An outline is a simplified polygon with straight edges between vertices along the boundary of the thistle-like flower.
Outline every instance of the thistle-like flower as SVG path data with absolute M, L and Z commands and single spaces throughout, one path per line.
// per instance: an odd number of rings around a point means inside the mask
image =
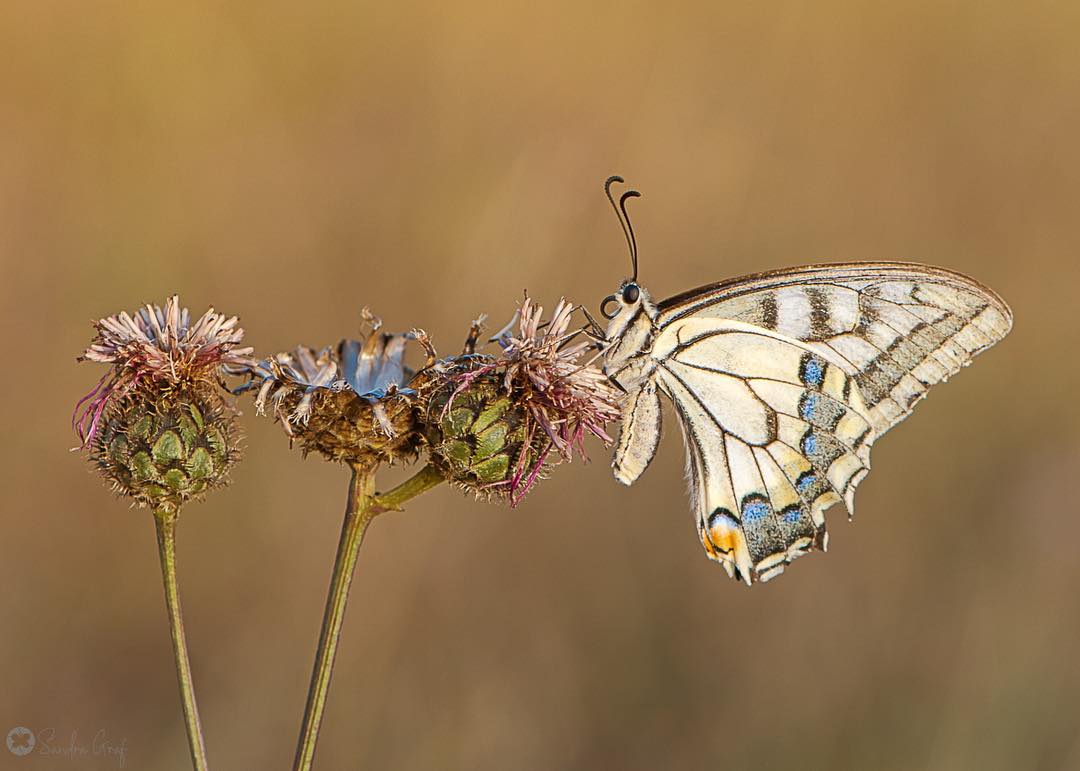
M 255 363 L 229 368 L 230 374 L 246 374 L 250 379 L 235 392 L 257 391 L 255 403 L 258 414 L 270 412 L 281 422 L 290 439 L 298 441 L 305 454 L 314 450 L 331 460 L 373 467 L 381 463 L 415 459 L 421 438 L 415 422 L 417 392 L 408 386 L 414 373 L 403 364 L 407 342 L 415 340 L 428 347 L 423 332 L 380 334 L 381 321 L 365 309 L 362 316 L 369 331 L 359 340 L 343 339 L 338 345 L 317 350 L 302 346 Z
M 176 570 L 175 532 L 181 505 L 212 487 L 226 483 L 228 469 L 239 458 L 237 416 L 230 402 L 225 402 L 221 371 L 224 366 L 245 366 L 252 349 L 239 346 L 244 334 L 235 317 L 227 317 L 210 309 L 194 323 L 175 295 L 163 307 L 148 305 L 131 317 L 125 311 L 96 323 L 97 335 L 80 359 L 112 365 L 94 389 L 77 403 L 72 419 L 73 427 L 103 475 L 116 490 L 153 509 L 176 667 L 193 765 L 199 770 L 208 768 L 181 611 Z
M 164 307 L 149 304 L 132 316 L 124 312 L 97 321 L 95 339 L 79 359 L 112 365 L 93 390 L 77 403 L 72 420 L 74 430 L 104 476 L 118 492 L 132 497 L 138 504 L 176 509 L 190 498 L 226 481 L 227 470 L 238 457 L 238 431 L 233 408 L 224 400 L 219 371 L 225 365 L 239 366 L 248 361 L 252 349 L 239 346 L 244 334 L 235 317 L 227 317 L 210 309 L 194 323 L 175 295 L 167 300 Z
M 455 483 L 478 494 L 504 498 L 516 506 L 547 467 L 572 459 L 575 453 L 585 459 L 584 438 L 591 434 L 607 444 L 612 442 L 605 425 L 619 417 L 619 393 L 591 361 L 581 361 L 595 346 L 589 341 L 576 339 L 582 331 L 570 329 L 574 306 L 560 299 L 549 322 L 543 322 L 543 310 L 527 297 L 509 324 L 492 339 L 501 347 L 497 355 L 476 355 L 468 344 L 465 355 L 437 362 L 426 371 L 421 388 L 426 406 L 427 439 L 433 460 Z M 479 331 L 476 324 L 470 338 L 474 343 Z
M 247 375 L 248 381 L 235 392 L 254 392 L 257 413 L 271 413 L 306 454 L 312 451 L 351 467 L 351 482 L 309 692 L 293 768 L 307 771 L 312 764 L 355 565 L 368 525 L 380 512 L 399 509 L 402 503 L 445 481 L 443 475 L 430 464 L 383 496 L 375 494 L 375 474 L 380 464 L 415 460 L 423 440 L 419 422 L 418 394 L 413 386 L 414 374 L 403 362 L 408 342 L 415 341 L 427 349 L 429 366 L 436 358 L 424 332 L 389 334 L 380 332 L 381 322 L 365 309 L 363 314 L 366 330 L 359 340 L 344 339 L 336 346 L 317 350 L 302 346 L 251 364 L 229 368 L 230 374 Z

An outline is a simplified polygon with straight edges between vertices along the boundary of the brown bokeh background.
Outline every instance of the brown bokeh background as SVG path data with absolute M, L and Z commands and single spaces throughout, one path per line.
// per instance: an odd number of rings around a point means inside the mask
M 622 239 L 599 184 L 619 171 L 646 193 L 634 208 L 644 283 L 660 296 L 736 274 L 797 263 L 866 258 L 915 259 L 969 272 L 999 291 L 1016 310 L 1014 334 L 932 397 L 875 449 L 875 471 L 860 489 L 857 523 L 832 510 L 832 551 L 803 560 L 775 583 L 746 590 L 705 559 L 687 509 L 678 431 L 668 432 L 654 467 L 629 490 L 612 482 L 603 447 L 592 445 L 593 463 L 562 468 L 515 510 L 477 503 L 442 488 L 375 522 L 362 553 L 317 762 L 319 769 L 1080 769 L 1080 533 L 1076 294 L 1080 286 L 1080 5 L 1058 2 L 601 3 L 145 3 L 8 0 L 0 6 L 0 314 L 5 348 L 0 451 L 0 734 L 15 724 L 127 741 L 129 770 L 188 768 L 150 517 L 110 496 L 71 447 L 70 406 L 102 373 L 73 360 L 92 334 L 89 320 L 176 292 L 199 313 L 209 304 L 239 315 L 260 352 L 334 341 L 358 330 L 360 306 L 370 305 L 392 329 L 423 327 L 450 353 L 475 314 L 509 317 L 524 288 L 549 304 L 563 294 L 594 307 L 628 270 Z M 179 535 L 182 590 L 211 763 L 218 769 L 286 769 L 291 761 L 346 490 L 346 470 L 290 452 L 280 429 L 245 406 L 248 452 L 230 488 L 187 510 Z M 12 757 L 0 746 L 0 769 L 114 768 L 100 757 Z

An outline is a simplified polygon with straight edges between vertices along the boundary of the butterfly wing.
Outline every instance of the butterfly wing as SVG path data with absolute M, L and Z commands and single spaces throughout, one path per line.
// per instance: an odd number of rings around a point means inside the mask
M 969 363 L 975 355 L 1002 339 L 1013 326 L 1009 307 L 996 293 L 967 276 L 940 268 L 910 263 L 865 262 L 801 267 L 743 277 L 692 290 L 659 303 L 658 328 L 663 328 L 689 318 L 713 318 L 743 321 L 805 343 L 822 356 L 837 363 L 854 380 L 869 410 L 871 424 L 878 436 L 905 418 L 932 385 L 943 381 Z
M 672 398 L 684 434 L 688 471 L 701 539 L 709 555 L 748 583 L 777 576 L 787 563 L 809 550 L 827 545 L 823 510 L 842 499 L 851 513 L 855 488 L 869 470 L 869 452 L 874 440 L 904 418 L 934 383 L 942 382 L 1007 334 L 1013 324 L 1011 310 L 994 292 L 966 276 L 943 269 L 908 263 L 852 263 L 794 268 L 735 279 L 683 293 L 655 306 L 648 339 L 635 344 L 623 365 L 633 375 L 614 466 L 617 478 L 629 485 L 641 474 L 656 450 L 661 422 L 657 390 Z
M 721 562 L 730 574 L 746 581 L 767 580 L 782 572 L 785 565 L 808 550 L 826 547 L 824 509 L 841 500 L 850 505 L 855 487 L 869 469 L 869 449 L 875 437 L 866 405 L 852 379 L 833 358 L 822 356 L 805 343 L 747 323 L 722 319 L 685 318 L 668 324 L 657 336 L 652 354 L 657 367 L 641 388 L 642 394 L 654 383 L 673 400 L 686 443 L 688 470 L 701 540 L 710 557 Z M 650 428 L 622 436 L 615 468 L 638 468 L 636 448 L 652 450 Z M 634 392 L 627 410 L 627 423 L 639 412 L 643 427 L 654 409 L 647 397 Z

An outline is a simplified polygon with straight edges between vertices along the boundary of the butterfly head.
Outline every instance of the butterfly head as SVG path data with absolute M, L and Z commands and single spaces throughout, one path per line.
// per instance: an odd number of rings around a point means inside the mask
M 600 307 L 601 314 L 609 321 L 605 332 L 606 344 L 604 369 L 609 375 L 621 372 L 628 363 L 650 343 L 658 311 L 647 290 L 632 280 L 625 280 L 615 293 L 605 298 Z
M 613 336 L 611 330 L 615 327 L 622 327 L 643 309 L 650 319 L 656 315 L 656 308 L 647 291 L 632 279 L 626 279 L 618 288 L 616 292 L 606 297 L 600 305 L 600 314 L 610 322 L 608 335 L 609 339 Z
M 651 301 L 648 294 L 638 283 L 638 259 L 636 239 L 626 207 L 628 199 L 641 196 L 637 190 L 628 190 L 623 192 L 616 202 L 611 190 L 612 184 L 625 182 L 621 176 L 613 175 L 606 180 L 604 187 L 605 193 L 618 218 L 628 245 L 631 260 L 632 276 L 623 281 L 615 293 L 606 297 L 600 307 L 601 314 L 610 322 L 607 331 L 607 340 L 612 341 L 623 333 L 631 321 L 636 318 L 643 308 L 649 321 L 656 317 L 656 306 Z

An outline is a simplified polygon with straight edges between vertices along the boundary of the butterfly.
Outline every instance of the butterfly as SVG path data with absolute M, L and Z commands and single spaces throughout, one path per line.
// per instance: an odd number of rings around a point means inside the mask
M 1013 312 L 996 293 L 968 276 L 942 268 L 903 262 L 855 262 L 803 266 L 754 274 L 696 288 L 658 302 L 637 281 L 637 244 L 625 204 L 639 192 L 627 189 L 616 202 L 610 188 L 624 179 L 615 175 L 605 182 L 605 192 L 619 219 L 630 251 L 633 275 L 599 306 L 608 324 L 605 332 L 593 321 L 601 345 L 605 375 L 624 392 L 621 429 L 612 464 L 616 480 L 632 485 L 654 458 L 662 431 L 661 393 L 671 401 L 684 438 L 690 493 L 699 535 L 708 557 L 721 563 L 730 577 L 750 583 L 772 579 L 801 554 L 828 548 L 824 511 L 842 500 L 852 517 L 855 489 L 870 471 L 870 448 L 882 435 L 905 418 L 933 385 L 944 381 L 1010 332 Z

